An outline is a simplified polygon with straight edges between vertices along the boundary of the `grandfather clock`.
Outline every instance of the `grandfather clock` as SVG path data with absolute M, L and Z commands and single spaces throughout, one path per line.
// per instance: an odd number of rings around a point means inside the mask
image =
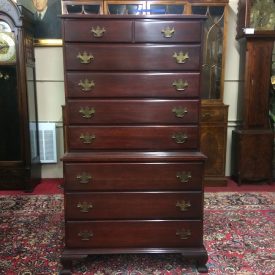
M 270 81 L 272 56 L 275 34 L 275 5 L 273 0 L 240 0 L 238 8 L 237 36 L 240 46 L 240 82 L 239 93 L 240 95 L 238 108 L 239 112 L 239 116 L 242 120 L 240 127 L 232 133 L 232 175 L 240 184 L 244 181 L 261 181 L 270 182 L 272 177 L 272 163 L 273 133 L 271 129 L 268 115 L 269 107 L 269 96 L 271 85 Z
M 12 0 L 0 0 L 0 127 L 1 131 L 0 140 L 0 189 L 23 189 L 29 192 L 40 179 L 40 169 L 38 137 L 35 78 L 35 71 L 33 43 L 32 13 L 23 7 L 16 5 Z

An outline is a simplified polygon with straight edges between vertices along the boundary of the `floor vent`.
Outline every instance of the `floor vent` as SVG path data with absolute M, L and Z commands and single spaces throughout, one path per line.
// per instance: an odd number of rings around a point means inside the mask
M 55 123 L 38 123 L 39 131 L 39 139 L 40 159 L 41 163 L 57 163 L 57 159 L 56 140 L 56 127 Z

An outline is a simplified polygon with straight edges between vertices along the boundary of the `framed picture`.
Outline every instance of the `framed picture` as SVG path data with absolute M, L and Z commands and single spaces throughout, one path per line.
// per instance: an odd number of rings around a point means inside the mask
M 61 31 L 61 20 L 59 16 L 61 15 L 61 0 L 17 0 L 17 4 L 22 5 L 29 9 L 33 12 L 34 16 L 35 34 L 35 46 L 62 46 Z

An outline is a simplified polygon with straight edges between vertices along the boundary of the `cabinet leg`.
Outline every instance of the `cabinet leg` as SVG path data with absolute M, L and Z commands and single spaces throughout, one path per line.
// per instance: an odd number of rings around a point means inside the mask
M 59 274 L 62 275 L 70 275 L 72 274 L 73 262 L 74 261 L 80 260 L 84 259 L 88 257 L 89 256 L 84 254 L 82 255 L 62 255 L 61 260 L 62 267 L 63 267 Z

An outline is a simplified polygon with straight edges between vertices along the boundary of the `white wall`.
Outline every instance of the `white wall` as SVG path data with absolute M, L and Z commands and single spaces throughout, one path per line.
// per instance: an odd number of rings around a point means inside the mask
M 65 100 L 64 95 L 64 91 L 63 58 L 62 47 L 35 47 L 36 67 L 37 88 L 38 96 L 38 118 L 40 122 L 55 122 L 57 126 L 57 134 L 58 160 L 63 156 L 63 130 L 61 106 L 64 105 Z M 235 39 L 236 29 L 236 22 L 237 4 L 238 0 L 231 0 L 229 3 L 228 30 L 227 35 L 227 48 L 225 72 L 224 95 L 224 103 L 229 105 L 228 130 L 226 176 L 230 175 L 231 141 L 231 136 L 232 130 L 236 127 L 237 119 L 237 112 L 236 108 L 237 104 L 238 88 L 238 71 L 239 63 L 238 44 Z M 42 178 L 59 178 L 63 177 L 62 164 L 59 160 L 57 164 L 42 164 Z

